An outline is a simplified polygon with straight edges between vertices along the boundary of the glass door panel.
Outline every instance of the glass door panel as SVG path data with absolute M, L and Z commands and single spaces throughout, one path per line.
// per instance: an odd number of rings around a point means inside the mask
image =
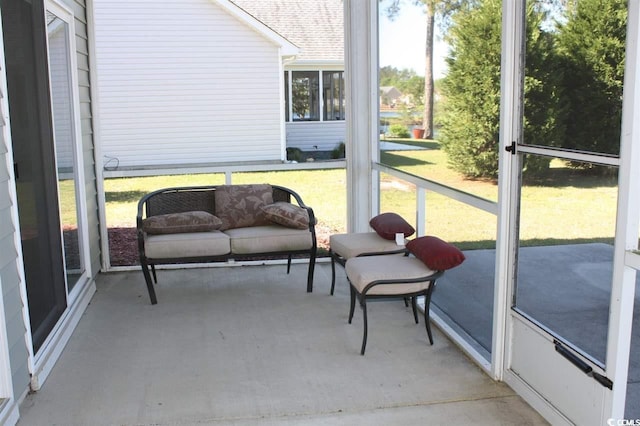
M 51 107 L 46 58 L 46 36 L 44 18 L 44 6 L 42 1 L 2 0 L 0 3 L 4 36 L 9 108 L 20 230 L 33 349 L 37 353 L 67 307 L 61 243 L 53 137 L 51 130 Z
M 64 260 L 67 285 L 67 291 L 71 292 L 84 270 L 84 262 L 79 223 L 78 174 L 77 168 L 74 108 L 72 85 L 72 75 L 70 65 L 70 35 L 68 23 L 48 10 L 46 14 L 49 58 L 49 69 L 53 112 L 54 138 L 57 171 L 59 200 L 61 213 L 61 230 L 63 238 Z
M 613 240 L 615 229 L 617 194 L 617 168 L 587 164 L 578 165 L 567 161 L 555 159 L 547 172 L 534 179 L 525 180 L 521 189 L 519 243 L 517 266 L 517 285 L 515 309 L 549 332 L 555 337 L 602 365 L 605 361 L 609 308 L 612 280 L 613 254 Z M 525 155 L 524 162 L 528 160 L 529 155 Z

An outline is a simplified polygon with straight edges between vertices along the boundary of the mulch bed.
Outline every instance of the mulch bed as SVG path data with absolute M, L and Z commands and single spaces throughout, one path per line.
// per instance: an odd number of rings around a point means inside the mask
M 111 265 L 114 266 L 124 266 L 139 265 L 139 263 L 136 228 L 114 227 L 116 228 L 108 228 L 109 249 Z
M 137 240 L 136 228 L 122 227 L 108 228 L 110 260 L 112 266 L 130 266 L 139 265 L 138 249 Z M 317 225 L 316 227 L 317 241 L 319 250 L 318 257 L 326 256 L 329 245 L 329 237 L 332 232 L 328 227 Z

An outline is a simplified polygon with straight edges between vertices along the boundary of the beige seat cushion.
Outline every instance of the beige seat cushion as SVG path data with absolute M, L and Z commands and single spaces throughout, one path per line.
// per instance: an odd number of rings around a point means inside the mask
M 147 257 L 156 259 L 171 258 L 201 257 L 206 256 L 222 256 L 230 253 L 230 244 L 229 237 L 221 231 L 210 231 L 206 232 L 199 232 L 172 234 L 150 235 L 145 235 L 145 252 Z
M 347 260 L 345 268 L 348 278 L 357 291 L 361 294 L 365 287 L 373 281 L 382 280 L 391 280 L 410 279 L 426 277 L 437 272 L 431 270 L 421 261 L 413 257 L 399 256 L 383 256 L 377 256 L 355 257 Z M 411 293 L 425 290 L 429 284 L 429 280 L 421 282 L 408 284 L 392 284 L 378 285 L 372 288 L 367 294 L 370 295 L 391 295 Z
M 393 241 L 382 238 L 375 232 L 367 233 L 335 234 L 330 236 L 330 247 L 333 252 L 346 259 L 349 259 L 365 253 L 371 253 L 386 252 L 402 250 L 404 247 L 398 245 Z
M 261 253 L 282 252 L 302 250 L 308 250 L 313 246 L 312 235 L 308 229 L 304 230 L 289 228 L 278 225 L 268 225 L 266 226 L 255 226 L 244 228 L 237 228 L 224 231 L 231 238 L 231 250 L 233 254 L 248 254 Z

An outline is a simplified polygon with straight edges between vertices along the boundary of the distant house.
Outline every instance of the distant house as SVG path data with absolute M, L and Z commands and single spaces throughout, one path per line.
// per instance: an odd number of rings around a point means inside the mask
M 123 0 L 94 0 L 97 80 L 100 99 L 99 130 L 104 167 L 108 169 L 182 166 L 239 161 L 285 161 L 287 147 L 297 147 L 303 150 L 332 150 L 344 137 L 343 22 L 341 1 L 230 0 L 191 0 L 180 2 L 165 0 L 134 2 Z
M 380 86 L 380 105 L 381 109 L 388 108 L 395 108 L 401 99 L 402 94 L 396 87 L 392 86 Z
M 339 0 L 234 0 L 232 1 L 293 43 L 301 50 L 293 59 L 284 61 L 285 103 L 285 114 L 287 146 L 300 148 L 304 151 L 326 151 L 334 149 L 345 137 L 344 68 L 344 43 L 343 2 Z

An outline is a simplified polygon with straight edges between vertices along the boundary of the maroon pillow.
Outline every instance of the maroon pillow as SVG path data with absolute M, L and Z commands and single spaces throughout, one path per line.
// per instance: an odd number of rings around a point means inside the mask
M 371 219 L 369 223 L 372 228 L 383 238 L 390 240 L 395 240 L 396 233 L 403 233 L 405 238 L 410 236 L 415 233 L 415 229 L 399 215 L 395 213 L 383 213 Z
M 456 247 L 434 236 L 424 236 L 412 240 L 407 243 L 406 247 L 415 257 L 419 259 L 430 269 L 440 271 L 450 269 L 459 265 L 465 260 L 464 254 Z

